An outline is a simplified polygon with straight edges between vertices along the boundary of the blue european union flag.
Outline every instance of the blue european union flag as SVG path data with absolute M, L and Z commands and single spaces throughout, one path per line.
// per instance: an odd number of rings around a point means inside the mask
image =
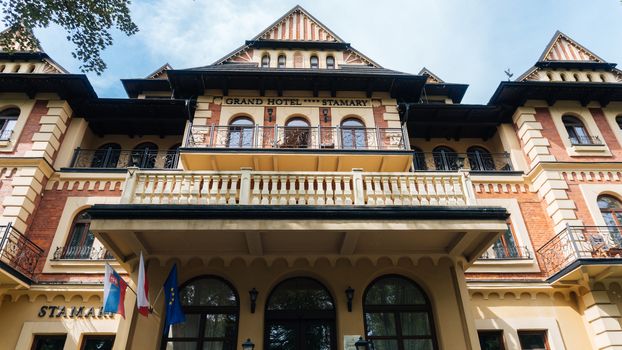
M 166 315 L 165 322 L 165 330 L 168 332 L 170 325 L 185 322 L 185 316 L 183 312 L 178 291 L 178 282 L 176 265 L 174 265 L 165 282 L 164 286 Z

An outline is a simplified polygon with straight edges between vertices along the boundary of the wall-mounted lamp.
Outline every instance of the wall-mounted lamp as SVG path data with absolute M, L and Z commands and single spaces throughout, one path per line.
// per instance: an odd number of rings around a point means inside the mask
M 251 303 L 250 305 L 251 309 L 251 313 L 255 313 L 256 307 L 256 303 L 258 295 L 258 291 L 254 288 L 252 288 L 249 292 L 250 299 Z
M 268 108 L 267 110 L 268 116 L 268 121 L 271 122 L 272 122 L 272 117 L 274 110 L 272 108 Z
M 245 342 L 241 344 L 243 350 L 253 350 L 255 348 L 255 344 L 248 338 Z
M 370 346 L 370 342 L 366 340 L 365 340 L 361 337 L 360 336 L 358 341 L 354 344 L 356 349 L 357 350 L 369 350 Z
M 132 166 L 138 167 L 140 164 L 142 154 L 138 152 L 132 152 L 131 157 Z
M 328 122 L 328 110 L 329 109 L 326 108 L 322 109 L 322 114 L 324 118 L 324 122 Z
M 347 300 L 347 304 L 348 312 L 352 312 L 352 303 L 354 295 L 355 290 L 353 288 L 349 286 L 345 291 L 346 296 Z

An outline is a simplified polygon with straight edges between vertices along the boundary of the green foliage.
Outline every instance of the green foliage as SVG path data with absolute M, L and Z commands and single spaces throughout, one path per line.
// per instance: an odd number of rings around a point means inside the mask
M 31 34 L 34 28 L 44 28 L 56 23 L 68 33 L 66 39 L 75 45 L 75 49 L 72 53 L 73 57 L 83 62 L 80 68 L 83 72 L 94 72 L 100 75 L 107 67 L 101 56 L 102 51 L 113 43 L 111 29 L 115 28 L 129 36 L 138 32 L 138 28 L 131 18 L 129 8 L 131 0 L 0 0 L 0 4 L 4 12 L 3 22 L 8 29 L 0 34 L 0 47 L 7 51 L 24 51 L 39 50 L 39 41 Z

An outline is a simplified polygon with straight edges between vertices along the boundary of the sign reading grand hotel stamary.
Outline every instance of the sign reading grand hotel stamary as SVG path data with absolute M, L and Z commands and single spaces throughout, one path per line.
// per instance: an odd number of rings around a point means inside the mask
M 319 98 L 307 97 L 303 98 L 291 97 L 232 97 L 227 96 L 222 98 L 223 105 L 236 106 L 284 106 L 335 107 L 372 107 L 371 99 L 343 98 Z

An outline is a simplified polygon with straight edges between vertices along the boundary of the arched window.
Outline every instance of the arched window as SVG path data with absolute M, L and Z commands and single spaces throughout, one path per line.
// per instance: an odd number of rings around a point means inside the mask
M 278 68 L 285 68 L 286 66 L 286 56 L 284 55 L 280 55 L 279 54 L 277 64 L 278 62 Z
M 88 259 L 97 258 L 97 254 L 93 250 L 94 236 L 90 229 L 91 218 L 89 214 L 83 211 L 76 216 L 71 227 L 70 234 L 65 246 L 61 249 L 57 249 L 57 254 L 60 253 L 60 256 L 55 256 L 56 259 Z
M 366 129 L 364 123 L 358 119 L 354 118 L 347 118 L 342 121 L 341 125 L 342 147 L 345 149 L 367 149 L 368 146 L 367 141 Z
M 433 151 L 433 157 L 435 166 L 435 170 L 442 171 L 455 171 L 459 170 L 458 157 L 457 153 L 452 149 L 448 147 L 442 146 L 438 146 Z
M 247 117 L 237 117 L 231 121 L 228 131 L 227 147 L 232 148 L 249 148 L 253 146 L 254 130 L 254 124 L 253 120 Z
M 423 171 L 428 170 L 428 167 L 427 167 L 425 155 L 421 149 L 417 147 L 412 147 L 413 155 L 413 162 L 414 170 L 419 171 Z
M 491 154 L 485 149 L 481 147 L 474 146 L 467 149 L 467 156 L 469 163 L 470 169 L 473 171 L 492 171 L 496 170 L 495 163 L 493 158 Z
M 176 168 L 178 163 L 179 155 L 179 149 L 181 146 L 181 144 L 177 144 L 168 149 L 167 154 L 166 153 L 164 168 L 171 169 Z
M 93 154 L 90 167 L 95 168 L 117 168 L 120 156 L 121 150 L 121 146 L 116 143 L 108 143 L 99 147 Z M 76 159 L 75 162 L 80 165 L 80 159 Z
M 310 66 L 312 69 L 316 69 L 319 68 L 319 60 L 317 56 L 314 55 L 310 57 Z
M 10 140 L 18 118 L 20 114 L 20 108 L 8 108 L 0 111 L 0 140 Z
M 335 58 L 332 56 L 327 56 L 326 59 L 326 68 L 329 69 L 334 69 L 335 67 Z
M 261 67 L 265 68 L 270 67 L 270 59 L 269 55 L 266 54 L 262 56 L 261 61 Z
M 580 81 L 579 76 L 577 73 L 573 73 L 574 82 L 575 80 L 576 82 Z
M 144 168 L 148 169 L 155 168 L 158 155 L 158 147 L 156 144 L 149 142 L 145 142 L 136 146 L 133 150 L 131 156 L 131 165 L 136 166 L 140 168 Z
M 410 280 L 401 276 L 389 275 L 378 278 L 368 286 L 363 295 L 363 305 L 366 337 L 374 344 L 374 349 L 411 350 L 409 349 L 432 350 L 437 349 L 437 344 L 430 302 L 425 294 L 417 284 Z
M 616 198 L 610 195 L 599 195 L 597 200 L 601 213 L 610 234 L 609 244 L 613 245 L 618 248 L 622 247 L 622 235 L 620 231 L 622 228 L 622 202 Z
M 323 285 L 316 280 L 298 277 L 285 280 L 275 287 L 268 297 L 265 314 L 265 323 L 264 350 L 296 350 L 300 349 L 315 350 L 337 350 L 336 334 L 335 309 L 333 298 Z
M 562 117 L 562 120 L 571 142 L 574 145 L 585 145 L 594 144 L 596 140 L 592 138 L 589 134 L 582 121 L 576 117 L 567 115 Z
M 217 277 L 209 276 L 205 276 L 188 281 L 179 291 L 180 298 L 186 321 L 172 326 L 169 331 L 164 337 L 161 349 L 203 349 L 234 350 L 238 348 L 237 339 L 239 312 L 239 299 L 237 293 L 229 283 Z
M 305 118 L 299 117 L 293 117 L 288 120 L 284 128 L 283 137 L 283 141 L 280 147 L 287 148 L 308 148 L 312 146 L 311 141 L 312 141 L 310 124 Z

